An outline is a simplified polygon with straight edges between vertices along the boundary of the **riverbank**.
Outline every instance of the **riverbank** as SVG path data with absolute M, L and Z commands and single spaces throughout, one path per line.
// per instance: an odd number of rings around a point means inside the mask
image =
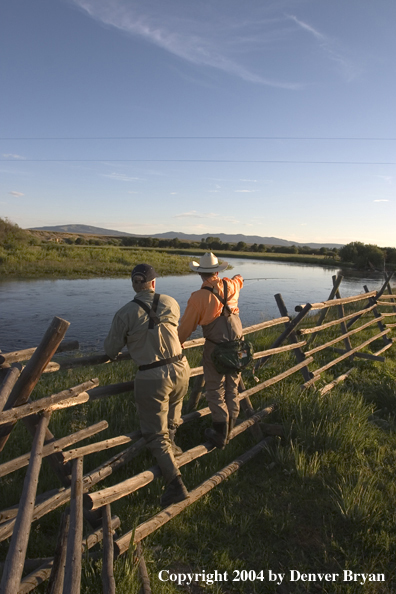
M 189 270 L 188 264 L 189 259 L 179 254 L 140 248 L 125 248 L 109 246 L 74 246 L 51 244 L 34 246 L 21 244 L 10 249 L 0 248 L 0 278 L 35 278 L 40 279 L 51 278 L 72 278 L 121 277 L 129 276 L 132 268 L 137 264 L 144 262 L 150 263 L 161 276 L 188 274 Z
M 83 278 L 108 277 L 128 277 L 131 269 L 141 261 L 151 263 L 161 276 L 189 274 L 190 270 L 188 264 L 193 257 L 204 254 L 205 250 L 195 249 L 122 247 L 108 246 L 60 245 L 52 244 L 32 245 L 20 244 L 6 249 L 0 247 L 0 278 Z M 341 262 L 333 258 L 311 255 L 224 251 L 219 250 L 215 253 L 220 259 L 235 258 L 265 260 L 269 261 L 299 263 L 319 266 L 338 267 Z

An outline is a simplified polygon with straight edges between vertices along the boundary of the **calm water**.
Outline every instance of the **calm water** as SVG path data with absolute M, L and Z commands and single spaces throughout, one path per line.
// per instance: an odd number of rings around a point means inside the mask
M 81 350 L 103 350 L 102 345 L 116 310 L 134 297 L 129 279 L 100 278 L 96 279 L 60 280 L 14 280 L 0 281 L 0 349 L 4 352 L 37 346 L 53 317 L 58 316 L 71 322 L 65 339 L 79 339 Z M 240 296 L 240 313 L 243 325 L 249 325 L 280 316 L 274 297 L 275 293 L 281 293 L 290 315 L 295 315 L 294 306 L 301 303 L 327 300 L 332 287 L 332 276 L 340 270 L 296 264 L 229 258 L 234 270 L 227 272 L 228 277 L 240 272 L 246 279 L 266 276 L 268 280 L 246 281 Z M 157 291 L 176 297 L 183 312 L 191 292 L 200 288 L 200 279 L 198 275 L 192 274 L 187 276 L 167 277 L 157 279 Z M 345 297 L 364 292 L 363 285 L 367 284 L 370 290 L 379 289 L 382 285 L 382 275 L 361 276 L 355 271 L 343 271 L 344 279 L 340 288 L 341 296 Z

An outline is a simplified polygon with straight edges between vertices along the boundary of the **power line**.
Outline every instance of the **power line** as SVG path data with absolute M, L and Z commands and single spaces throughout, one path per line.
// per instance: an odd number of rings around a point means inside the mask
M 387 138 L 383 137 L 309 137 L 275 136 L 99 136 L 95 137 L 0 137 L 0 140 L 31 140 L 35 141 L 72 140 L 202 140 L 286 140 L 305 141 L 309 140 L 330 141 L 395 141 L 396 138 L 392 137 Z
M 131 162 L 141 163 L 148 162 L 187 163 L 247 163 L 286 164 L 325 164 L 348 165 L 396 165 L 396 162 L 372 162 L 338 161 L 310 161 L 288 160 L 238 160 L 216 159 L 104 159 L 24 159 L 0 159 L 0 162 L 16 163 L 37 162 L 52 162 L 56 163 L 71 162 L 95 162 L 106 163 Z

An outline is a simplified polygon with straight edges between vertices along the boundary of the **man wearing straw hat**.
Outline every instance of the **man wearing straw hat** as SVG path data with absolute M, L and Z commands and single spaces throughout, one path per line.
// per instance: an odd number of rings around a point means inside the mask
M 131 272 L 133 288 L 137 296 L 115 314 L 110 331 L 104 343 L 105 352 L 113 360 L 126 344 L 131 357 L 139 367 L 134 382 L 134 393 L 142 434 L 146 441 L 148 447 L 156 458 L 167 486 L 160 502 L 163 508 L 188 498 L 188 492 L 182 481 L 179 469 L 175 461 L 175 455 L 179 455 L 183 452 L 174 444 L 174 437 L 180 418 L 183 399 L 188 389 L 190 370 L 187 360 L 182 354 L 182 350 L 177 331 L 180 309 L 176 300 L 169 296 L 155 293 L 156 280 L 158 276 L 153 267 L 147 264 L 139 264 Z
M 205 253 L 200 259 L 199 263 L 194 261 L 190 263 L 190 268 L 199 274 L 203 282 L 201 288 L 193 293 L 189 300 L 178 330 L 180 340 L 182 344 L 198 326 L 202 326 L 203 334 L 206 339 L 204 347 L 203 358 L 204 375 L 206 390 L 206 397 L 212 416 L 213 428 L 205 430 L 205 435 L 217 448 L 224 448 L 229 434 L 233 428 L 239 413 L 238 388 L 240 373 L 236 372 L 225 375 L 218 374 L 210 356 L 218 343 L 242 339 L 242 326 L 239 316 L 238 301 L 240 289 L 243 285 L 243 279 L 241 275 L 235 275 L 232 279 L 228 278 L 220 279 L 218 274 L 228 267 L 227 261 L 220 264 L 216 256 L 212 253 Z

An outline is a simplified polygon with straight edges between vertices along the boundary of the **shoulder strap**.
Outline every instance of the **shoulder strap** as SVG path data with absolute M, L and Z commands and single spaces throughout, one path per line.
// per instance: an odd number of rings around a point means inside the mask
M 214 292 L 214 291 L 213 287 L 206 286 L 201 288 L 209 291 L 220 301 L 223 306 L 222 310 L 221 315 L 225 315 L 224 313 L 225 309 L 228 313 L 228 314 L 232 314 L 231 310 L 227 304 L 228 291 L 228 287 L 226 281 L 222 278 L 224 294 L 224 300 L 218 293 Z
M 147 304 L 140 300 L 135 297 L 132 301 L 136 303 L 146 312 L 149 317 L 149 329 L 153 329 L 155 325 L 160 324 L 160 318 L 156 314 L 160 296 L 160 294 L 155 293 L 151 309 Z

